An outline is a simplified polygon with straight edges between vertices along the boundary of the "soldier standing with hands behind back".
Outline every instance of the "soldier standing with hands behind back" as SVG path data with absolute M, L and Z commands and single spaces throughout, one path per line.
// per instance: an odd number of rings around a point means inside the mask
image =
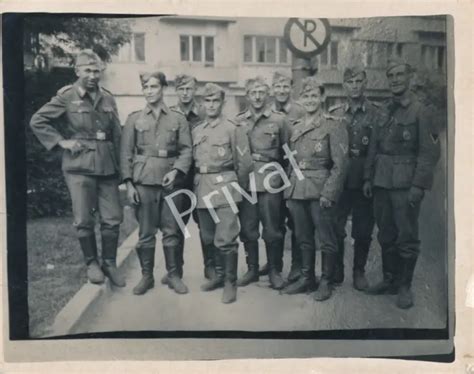
M 183 272 L 180 256 L 180 243 L 181 233 L 177 222 L 164 196 L 173 192 L 179 173 L 182 180 L 188 172 L 192 162 L 191 139 L 188 123 L 182 114 L 168 108 L 163 101 L 163 90 L 167 83 L 165 75 L 160 71 L 140 73 L 142 88 L 147 103 L 144 109 L 131 113 L 128 118 L 124 127 L 121 145 L 121 166 L 123 179 L 126 183 L 129 200 L 135 205 L 137 219 L 139 223 L 139 240 L 136 247 L 142 270 L 142 278 L 132 292 L 139 296 L 154 286 L 153 272 L 157 229 L 160 228 L 163 234 L 162 240 L 167 274 L 167 285 L 180 295 L 189 291 L 181 279 Z M 181 197 L 175 197 L 174 203 L 177 207 L 181 206 Z
M 125 280 L 116 267 L 116 259 L 120 225 L 123 215 L 119 197 L 119 168 L 118 164 L 120 139 L 120 125 L 115 101 L 111 93 L 99 86 L 103 65 L 99 57 L 91 50 L 82 50 L 77 55 L 75 63 L 75 72 L 78 78 L 74 84 L 60 89 L 55 97 L 35 113 L 31 119 L 30 126 L 41 143 L 49 150 L 57 146 L 63 149 L 62 168 L 71 197 L 74 222 L 80 244 L 87 266 L 87 275 L 90 282 L 99 284 L 104 282 L 104 273 L 114 285 L 121 287 L 125 286 Z M 100 216 L 100 228 L 102 244 L 102 269 L 98 264 L 96 239 L 94 230 L 96 209 Z M 53 125 L 54 120 L 63 120 L 58 130 Z
M 431 188 L 433 181 L 433 171 L 440 155 L 439 139 L 432 112 L 416 98 L 410 90 L 410 81 L 412 77 L 412 67 L 405 61 L 398 59 L 389 60 L 386 73 L 392 95 L 387 104 L 386 108 L 391 119 L 387 122 L 381 122 L 374 129 L 366 166 L 364 192 L 369 197 L 374 191 L 374 206 L 375 218 L 379 229 L 378 238 L 382 251 L 383 280 L 368 290 L 370 294 L 398 293 L 397 306 L 403 309 L 410 308 L 413 304 L 413 295 L 411 289 L 412 280 L 420 249 L 420 243 L 418 229 L 418 220 L 421 204 L 425 191 Z
M 372 128 L 387 121 L 388 117 L 380 110 L 367 100 L 364 94 L 367 83 L 367 77 L 366 72 L 362 67 L 354 66 L 345 69 L 343 76 L 343 86 L 347 96 L 346 101 L 329 109 L 329 113 L 341 119 L 347 128 L 349 139 L 349 166 L 343 190 L 338 202 L 338 256 L 334 278 L 334 283 L 338 284 L 344 281 L 344 240 L 346 236 L 346 225 L 348 217 L 352 212 L 352 226 L 351 235 L 354 240 L 353 283 L 354 288 L 358 290 L 364 290 L 369 286 L 365 274 L 365 266 L 367 261 L 374 225 L 372 197 L 367 197 L 363 194 L 364 174 L 364 166 L 372 132 Z

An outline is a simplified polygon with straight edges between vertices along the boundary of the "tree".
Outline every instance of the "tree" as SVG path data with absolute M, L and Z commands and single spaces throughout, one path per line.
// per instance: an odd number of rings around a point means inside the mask
M 76 78 L 72 66 L 74 53 L 79 49 L 87 48 L 92 49 L 105 61 L 110 61 L 112 55 L 116 54 L 121 46 L 129 41 L 131 36 L 130 22 L 126 19 L 115 18 L 76 17 L 60 15 L 37 15 L 24 17 L 24 42 L 25 68 L 24 125 L 26 133 L 27 191 L 27 200 L 28 218 L 64 215 L 70 212 L 70 198 L 61 171 L 61 150 L 56 148 L 48 152 L 38 141 L 32 132 L 29 123 L 31 116 L 55 94 L 57 90 L 66 85 L 73 83 Z M 33 61 L 37 62 L 40 57 L 43 64 L 49 65 L 49 69 L 31 69 Z
M 69 15 L 57 15 L 49 14 L 47 15 L 37 15 L 25 17 L 24 28 L 24 43 L 25 53 L 30 53 L 34 55 L 47 54 L 53 57 L 62 59 L 72 57 L 75 51 L 86 48 L 94 50 L 104 61 L 110 61 L 112 55 L 116 54 L 121 46 L 130 41 L 131 35 L 130 20 L 123 18 L 80 17 Z

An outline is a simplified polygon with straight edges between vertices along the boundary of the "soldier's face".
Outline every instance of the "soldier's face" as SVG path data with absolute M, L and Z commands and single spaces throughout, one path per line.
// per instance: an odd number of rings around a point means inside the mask
M 392 94 L 397 95 L 401 95 L 406 92 L 409 88 L 410 84 L 411 74 L 408 70 L 407 66 L 403 65 L 398 66 L 394 67 L 387 72 L 387 77 Z
M 276 83 L 273 85 L 273 89 L 274 95 L 276 100 L 281 103 L 285 103 L 289 100 L 291 92 L 291 84 L 289 80 L 285 80 L 287 81 L 280 81 Z
M 189 104 L 194 98 L 195 93 L 196 89 L 194 81 L 193 81 L 183 85 L 179 86 L 176 91 L 177 91 L 177 95 L 179 100 L 182 104 Z
M 268 96 L 268 90 L 267 86 L 258 84 L 256 84 L 250 88 L 247 94 L 248 100 L 250 104 L 253 108 L 258 110 L 264 107 Z
M 92 90 L 96 89 L 100 80 L 102 71 L 100 66 L 93 64 L 85 65 L 76 67 L 75 70 L 80 85 L 87 90 Z
M 313 89 L 311 90 L 303 93 L 300 97 L 300 102 L 303 106 L 305 108 L 306 112 L 310 114 L 316 112 L 321 106 L 322 101 L 323 103 L 323 97 L 319 89 Z
M 360 98 L 363 94 L 366 87 L 367 80 L 366 79 L 364 73 L 361 73 L 357 75 L 344 81 L 343 85 L 347 96 L 353 99 L 355 99 Z
M 149 80 L 142 84 L 142 90 L 146 100 L 148 104 L 155 104 L 161 101 L 163 93 L 162 90 L 162 86 L 157 78 L 153 77 L 149 79 Z
M 206 113 L 207 117 L 211 118 L 215 118 L 219 116 L 221 114 L 224 102 L 223 98 L 222 98 L 221 94 L 217 93 L 216 94 L 207 96 L 204 99 L 204 106 Z

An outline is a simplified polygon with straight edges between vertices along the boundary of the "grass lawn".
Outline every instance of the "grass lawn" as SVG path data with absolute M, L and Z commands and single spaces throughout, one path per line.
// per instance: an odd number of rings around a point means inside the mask
M 78 290 L 87 282 L 86 271 L 82 255 L 72 222 L 72 217 L 55 217 L 37 219 L 28 221 L 27 226 L 28 264 L 28 294 L 30 334 L 33 338 L 43 335 L 52 324 L 56 315 L 67 303 Z M 133 232 L 137 225 L 131 209 L 125 208 L 124 213 L 124 220 L 120 230 L 120 244 Z M 100 236 L 97 242 L 100 249 Z

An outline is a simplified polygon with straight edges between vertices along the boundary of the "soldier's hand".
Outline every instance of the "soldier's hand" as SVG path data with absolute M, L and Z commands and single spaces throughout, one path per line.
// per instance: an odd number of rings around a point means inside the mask
M 410 206 L 415 207 L 416 205 L 420 203 L 424 196 L 424 190 L 421 188 L 414 186 L 412 186 L 409 191 L 408 199 Z
M 320 198 L 320 206 L 323 208 L 328 208 L 332 206 L 333 204 L 334 203 L 330 200 L 322 196 Z
M 365 181 L 363 187 L 363 193 L 366 198 L 371 198 L 372 196 L 372 185 L 370 181 Z
M 127 197 L 130 203 L 134 205 L 138 205 L 140 204 L 140 200 L 138 192 L 134 185 L 129 181 L 128 183 L 127 181 Z
M 164 188 L 167 188 L 172 189 L 172 188 L 178 172 L 178 170 L 174 169 L 173 169 L 164 176 L 162 184 Z
M 67 140 L 61 140 L 58 144 L 60 147 L 71 152 L 72 155 L 74 155 L 78 153 L 82 150 L 82 146 L 80 142 L 74 139 L 71 139 Z

